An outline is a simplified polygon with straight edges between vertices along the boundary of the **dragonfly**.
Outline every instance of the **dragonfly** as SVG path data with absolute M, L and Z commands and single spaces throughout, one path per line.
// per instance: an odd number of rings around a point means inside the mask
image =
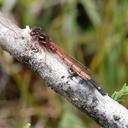
M 42 45 L 47 49 L 49 49 L 58 56 L 61 58 L 59 59 L 62 59 L 65 64 L 70 67 L 70 69 L 81 76 L 85 81 L 89 81 L 91 82 L 91 86 L 92 85 L 99 91 L 103 94 L 104 94 L 103 90 L 99 87 L 98 87 L 96 83 L 91 77 L 89 73 L 89 71 L 87 67 L 83 65 L 75 59 L 72 57 L 64 53 L 52 40 L 47 34 L 43 33 L 41 28 L 37 27 L 36 28 L 32 28 L 30 34 L 31 37 L 32 35 L 33 39 L 35 39 Z
M 85 67 L 77 61 L 73 57 L 69 56 L 63 52 L 62 52 L 62 50 L 60 50 L 60 48 L 48 37 L 49 36 L 43 33 L 42 32 L 41 28 L 34 28 L 32 30 L 30 33 L 31 36 L 33 37 L 34 39 L 37 39 L 40 44 L 42 44 L 44 47 L 50 49 L 53 53 L 56 53 L 56 55 L 58 55 L 64 61 L 64 63 L 66 63 L 66 65 L 68 65 L 70 68 L 71 69 L 80 75 L 81 77 L 84 77 L 84 78 L 88 79 L 88 80 L 92 78 L 90 77 L 91 76 L 86 73 L 85 71 L 87 71 L 87 68 L 85 69 Z M 82 71 L 80 67 L 84 67 L 84 68 L 82 68 Z M 84 72 L 83 69 L 85 70 Z M 78 66 L 78 65 L 80 65 Z
M 75 73 L 80 75 L 83 79 L 83 81 L 84 79 L 86 83 L 87 82 L 89 81 L 91 85 L 92 85 L 100 92 L 101 92 L 102 95 L 106 95 L 103 90 L 99 87 L 98 87 L 96 82 L 94 82 L 96 81 L 92 79 L 89 73 L 89 72 L 88 68 L 80 63 L 72 57 L 68 55 L 63 52 L 62 51 L 51 39 L 52 38 L 48 38 L 50 37 L 41 31 L 43 30 L 39 27 L 34 27 L 36 28 L 32 28 L 29 34 L 31 34 L 29 35 L 35 39 L 47 49 L 51 49 L 50 50 L 61 58 L 67 66 L 69 66 L 71 70 L 75 72 Z M 2 22 L 0 21 L 1 24 L 10 30 L 17 34 L 12 28 L 13 27 L 8 26 Z

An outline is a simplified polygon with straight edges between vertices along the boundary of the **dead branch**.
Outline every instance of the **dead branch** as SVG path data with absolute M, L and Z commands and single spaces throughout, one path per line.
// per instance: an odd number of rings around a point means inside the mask
M 50 51 L 46 54 L 45 50 L 41 47 L 37 41 L 32 40 L 31 36 L 29 34 L 31 30 L 29 28 L 23 29 L 21 29 L 12 23 L 0 13 L 0 47 L 5 50 L 9 52 L 12 56 L 16 58 L 19 62 L 24 63 L 31 67 L 34 71 L 38 72 L 39 75 L 48 82 L 49 86 L 55 91 L 66 98 L 68 100 L 75 106 L 82 111 L 86 113 L 102 126 L 106 128 L 128 128 L 128 110 L 110 97 L 102 92 L 101 90 L 96 87 L 96 83 L 92 80 L 87 80 L 83 79 L 78 75 L 72 75 L 70 69 L 60 58 Z

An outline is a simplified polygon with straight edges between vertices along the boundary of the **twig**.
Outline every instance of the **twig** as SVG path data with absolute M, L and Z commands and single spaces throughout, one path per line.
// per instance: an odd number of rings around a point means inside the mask
M 31 36 L 29 34 L 31 30 L 29 28 L 23 29 L 21 29 L 9 22 L 7 18 L 5 18 L 1 13 L 0 16 L 0 46 L 7 51 L 14 57 L 22 63 L 26 63 L 29 66 L 35 71 L 37 71 L 40 76 L 48 82 L 49 86 L 53 89 L 58 93 L 63 96 L 68 100 L 75 106 L 81 110 L 82 111 L 86 113 L 102 126 L 106 128 L 128 128 L 128 110 L 117 102 L 115 101 L 107 95 L 105 95 L 99 90 L 95 87 L 96 83 L 89 80 L 85 80 L 83 79 L 79 76 L 72 76 L 70 70 L 70 69 L 60 58 L 50 51 L 46 53 L 46 51 L 41 47 L 37 41 L 32 40 Z

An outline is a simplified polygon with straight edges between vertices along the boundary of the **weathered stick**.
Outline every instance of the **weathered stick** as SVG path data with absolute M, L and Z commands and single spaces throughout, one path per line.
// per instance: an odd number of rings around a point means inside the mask
M 35 71 L 37 71 L 40 76 L 48 82 L 49 86 L 53 89 L 58 93 L 63 96 L 71 102 L 71 103 L 82 111 L 86 113 L 102 126 L 106 128 L 128 128 L 128 110 L 117 102 L 115 101 L 107 95 L 104 94 L 100 89 L 96 88 L 96 84 L 94 81 L 90 80 L 85 80 L 80 77 L 81 76 L 76 75 L 72 75 L 70 68 L 55 54 L 49 51 L 46 52 L 45 49 L 42 48 L 37 41 L 33 41 L 29 33 L 32 31 L 28 28 L 24 29 L 21 29 L 12 23 L 0 13 L 0 47 L 7 51 L 14 57 L 22 63 L 26 63 L 28 65 Z

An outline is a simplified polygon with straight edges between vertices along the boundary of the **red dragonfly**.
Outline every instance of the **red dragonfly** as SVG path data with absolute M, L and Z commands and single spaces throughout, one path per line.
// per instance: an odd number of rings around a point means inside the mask
M 41 28 L 33 28 L 31 32 L 30 31 L 30 35 L 34 38 L 32 39 L 35 39 L 42 45 L 47 49 L 49 49 L 54 53 L 60 57 L 64 62 L 67 65 L 76 73 L 80 75 L 84 80 L 89 80 L 91 82 L 91 86 L 92 85 L 103 94 L 104 94 L 100 87 L 98 87 L 96 83 L 91 77 L 88 72 L 88 70 L 85 66 L 81 64 L 73 58 L 67 55 L 60 50 L 60 48 L 58 48 L 58 47 L 46 34 L 42 33 L 42 32 Z
M 91 85 L 92 85 L 100 92 L 104 95 L 105 95 L 101 88 L 97 86 L 96 82 L 92 79 L 88 72 L 88 70 L 85 66 L 81 64 L 77 61 L 71 57 L 62 52 L 57 46 L 46 34 L 42 33 L 42 32 L 41 28 L 33 28 L 30 33 L 30 37 L 31 35 L 35 40 L 36 38 L 38 42 L 43 45 L 46 49 L 50 49 L 53 53 L 55 53 L 63 60 L 65 64 L 69 66 L 70 68 L 71 69 L 76 73 L 80 75 L 84 80 L 88 82 L 89 81 Z M 16 33 L 13 29 L 8 26 L 7 26 L 3 24 L 4 23 L 0 21 L 1 25 L 2 24 L 7 28 L 11 30 Z
M 82 77 L 83 77 L 87 79 L 91 79 L 91 78 L 85 71 L 86 71 L 88 70 L 86 68 L 85 70 L 84 72 L 83 69 L 83 65 L 82 65 L 77 61 L 71 57 L 63 53 L 60 49 L 60 47 L 59 49 L 55 43 L 53 43 L 53 42 L 46 34 L 42 33 L 41 28 L 33 28 L 31 32 L 30 31 L 30 35 L 34 38 L 37 39 L 39 43 L 43 45 L 45 48 L 49 48 L 50 50 L 58 55 L 71 69 L 77 73 Z M 82 66 L 82 71 L 81 69 Z

